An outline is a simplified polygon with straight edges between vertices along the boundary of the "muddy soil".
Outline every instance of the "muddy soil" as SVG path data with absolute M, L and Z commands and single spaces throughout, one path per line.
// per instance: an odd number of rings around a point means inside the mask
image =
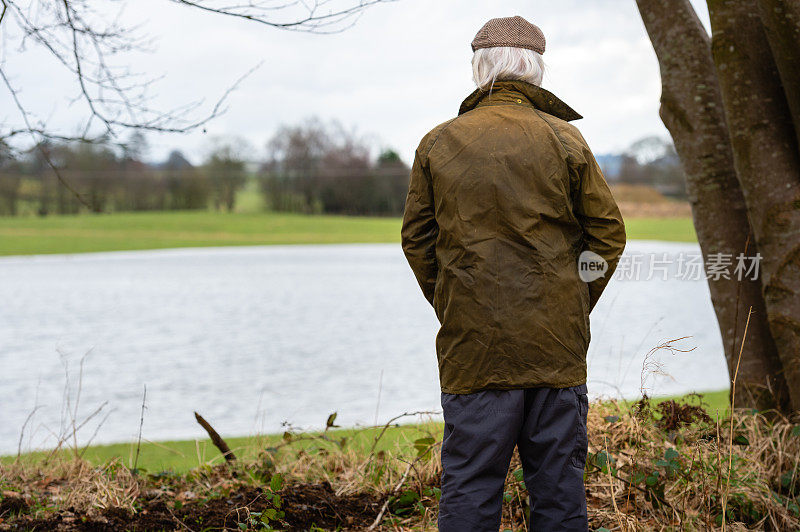
M 274 507 L 271 499 L 260 488 L 243 487 L 225 497 L 187 503 L 176 506 L 174 502 L 157 496 L 149 499 L 139 499 L 141 509 L 135 514 L 124 509 L 111 508 L 87 515 L 70 511 L 62 511 L 45 519 L 36 519 L 26 514 L 29 509 L 23 500 L 13 508 L 6 508 L 5 522 L 0 525 L 0 530 L 69 531 L 103 532 L 177 530 L 189 531 L 230 530 L 259 530 L 257 518 L 250 520 L 251 512 L 261 512 Z M 316 527 L 325 530 L 363 530 L 373 522 L 385 499 L 372 493 L 337 496 L 328 483 L 315 484 L 296 484 L 285 487 L 281 492 L 281 509 L 286 515 L 273 525 L 280 530 L 303 531 Z M 9 519 L 9 511 L 19 515 Z

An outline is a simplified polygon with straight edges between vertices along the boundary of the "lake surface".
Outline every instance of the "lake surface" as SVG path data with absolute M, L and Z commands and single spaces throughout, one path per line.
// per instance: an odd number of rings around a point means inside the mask
M 204 437 L 192 414 L 197 409 L 224 435 L 281 431 L 283 421 L 302 428 L 322 427 L 328 414 L 337 410 L 339 425 L 373 424 L 412 410 L 440 410 L 434 339 L 438 323 L 409 270 L 398 244 L 193 249 L 0 258 L 0 453 L 16 452 L 23 426 L 32 411 L 22 439 L 22 449 L 52 445 L 75 410 L 80 362 L 84 359 L 77 419 L 82 420 L 106 401 L 108 405 L 79 432 L 79 440 L 87 441 L 104 418 L 94 442 L 135 440 L 139 428 L 143 388 L 148 387 L 142 437 L 152 440 Z M 668 394 L 727 388 L 728 382 L 719 334 L 705 280 L 613 280 L 592 315 L 592 342 L 589 354 L 589 389 L 593 396 L 634 397 L 640 392 L 643 361 L 649 350 L 664 341 L 689 336 L 676 345 L 695 351 L 673 354 L 661 349 L 653 357 L 671 377 L 649 376 L 645 384 L 651 393 Z M 633 241 L 626 250 L 627 256 L 698 253 L 697 245 Z

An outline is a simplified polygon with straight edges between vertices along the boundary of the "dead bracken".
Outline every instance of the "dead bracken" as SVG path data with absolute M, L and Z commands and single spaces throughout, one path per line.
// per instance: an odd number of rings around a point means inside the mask
M 316 434 L 292 433 L 279 446 L 263 449 L 257 458 L 200 467 L 185 474 L 168 473 L 138 474 L 119 462 L 95 465 L 72 459 L 52 460 L 48 463 L 21 460 L 0 465 L 0 530 L 112 531 L 121 530 L 370 530 L 436 530 L 440 435 L 437 425 L 429 425 L 431 434 L 386 452 L 351 445 L 352 432 L 345 437 L 332 430 Z M 634 408 L 613 402 L 593 403 L 589 413 L 590 450 L 585 475 L 590 524 L 592 530 L 722 530 L 723 507 L 727 530 L 749 529 L 787 531 L 800 529 L 800 427 L 777 415 L 740 411 L 731 418 L 713 418 L 697 400 L 689 402 L 638 403 Z M 527 498 L 518 458 L 514 457 L 504 492 L 503 529 L 526 530 Z M 374 432 L 379 439 L 385 431 Z

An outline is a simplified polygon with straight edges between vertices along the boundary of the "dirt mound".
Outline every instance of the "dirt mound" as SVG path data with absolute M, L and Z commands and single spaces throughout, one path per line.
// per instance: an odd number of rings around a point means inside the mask
M 59 512 L 45 519 L 26 518 L 21 515 L 7 530 L 33 530 L 99 532 L 169 530 L 249 530 L 260 529 L 261 514 L 276 507 L 273 497 L 260 488 L 252 487 L 243 487 L 228 496 L 188 503 L 179 507 L 171 506 L 163 498 L 140 499 L 141 508 L 136 514 L 120 508 L 109 508 L 89 515 L 68 510 Z M 368 527 L 378 514 L 383 501 L 381 497 L 368 493 L 340 496 L 336 494 L 328 483 L 290 485 L 281 490 L 279 507 L 285 515 L 275 523 L 282 530 L 308 530 L 314 527 L 330 530 L 362 529 Z
M 4 492 L 0 498 L 0 518 L 10 514 L 17 514 L 26 512 L 29 508 L 29 503 L 24 498 L 13 492 Z

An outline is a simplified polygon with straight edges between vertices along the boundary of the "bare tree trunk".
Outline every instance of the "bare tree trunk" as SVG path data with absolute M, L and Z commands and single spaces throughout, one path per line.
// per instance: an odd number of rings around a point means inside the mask
M 793 409 L 800 410 L 800 156 L 789 108 L 760 16 L 757 0 L 708 0 L 713 33 L 712 49 L 731 138 L 735 165 L 758 248 L 763 255 L 761 266 L 764 297 L 769 324 L 782 365 Z
M 692 207 L 695 228 L 704 258 L 719 253 L 735 257 L 744 252 L 751 231 L 745 204 L 734 167 L 732 152 L 708 36 L 688 0 L 636 0 L 639 10 L 659 60 L 662 81 L 661 118 L 670 132 L 687 176 L 687 190 Z M 760 281 L 749 279 L 738 281 L 734 275 L 729 279 L 707 280 L 721 332 L 730 376 L 734 373 L 748 309 L 752 306 L 756 312 L 750 322 L 739 373 L 738 389 L 746 392 L 735 397 L 737 406 L 784 409 L 787 405 L 787 389 L 781 373 L 781 365 L 768 327 Z M 749 243 L 747 253 L 756 254 L 754 241 Z
M 49 176 L 41 175 L 37 177 L 39 181 L 39 207 L 37 212 L 39 216 L 45 216 L 50 213 L 51 191 Z
M 795 0 L 759 0 L 760 13 L 762 22 L 766 30 L 767 37 L 781 80 L 788 105 L 790 109 L 795 130 L 800 138 L 800 3 Z
M 4 175 L 0 175 L 0 197 L 5 205 L 5 208 L 0 209 L 0 214 L 4 213 L 13 216 L 17 215 L 18 211 L 18 204 L 21 182 L 21 178 L 15 175 L 6 174 Z

